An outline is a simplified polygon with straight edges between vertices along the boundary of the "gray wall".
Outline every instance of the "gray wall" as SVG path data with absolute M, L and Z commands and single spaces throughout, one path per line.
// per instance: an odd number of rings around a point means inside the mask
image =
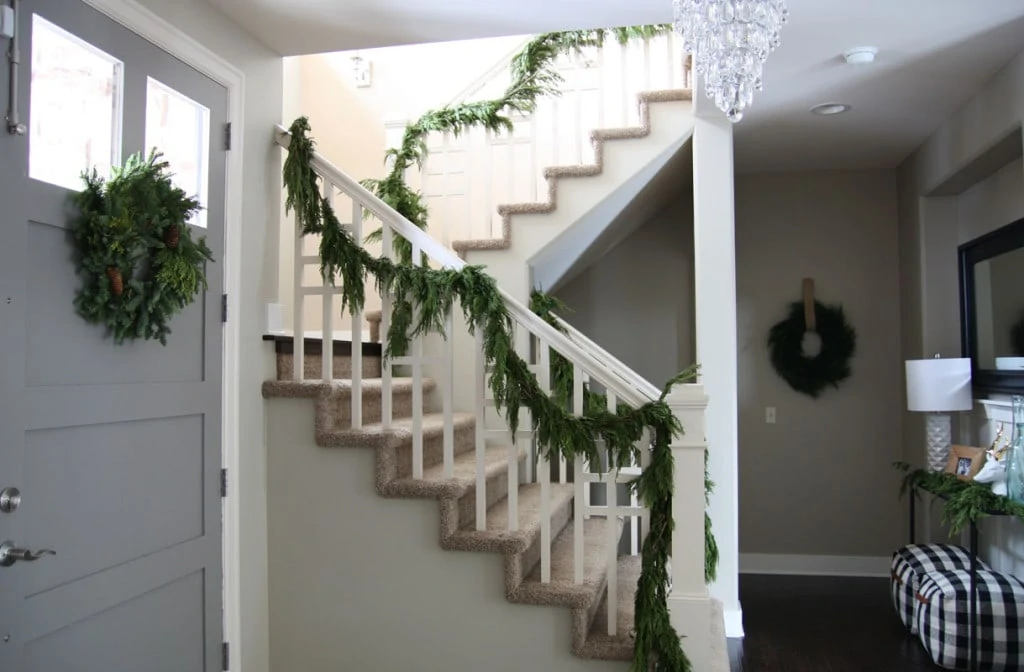
M 275 299 L 277 282 L 277 257 L 273 246 L 266 241 L 276 241 L 280 209 L 280 151 L 272 145 L 273 125 L 280 123 L 282 94 L 282 59 L 202 0 L 140 0 L 141 4 L 241 70 L 245 74 L 244 133 L 239 151 L 244 151 L 244 175 L 241 193 L 235 196 L 244 199 L 241 256 L 233 262 L 241 264 L 242 288 L 238 318 L 242 335 L 240 401 L 242 422 L 239 428 L 241 451 L 239 473 L 231 478 L 237 485 L 242 515 L 240 537 L 242 559 L 240 577 L 242 642 L 232 643 L 233 666 L 243 662 L 247 672 L 263 672 L 268 669 L 267 547 L 266 534 L 266 466 L 261 383 L 270 373 L 266 347 L 261 340 L 264 328 L 264 302 Z
M 564 316 L 573 325 L 654 384 L 659 387 L 673 375 L 694 362 L 693 205 L 692 194 L 686 193 L 668 206 L 597 262 L 555 293 L 574 311 Z
M 903 514 L 896 498 L 898 480 L 890 464 L 901 455 L 902 363 L 900 357 L 896 174 L 884 171 L 758 175 L 737 178 L 737 282 L 739 353 L 740 548 L 742 553 L 865 556 L 887 556 L 902 538 Z M 814 278 L 817 297 L 824 302 L 842 304 L 859 340 L 851 378 L 816 400 L 793 391 L 771 368 L 765 342 L 770 327 L 785 316 L 788 302 L 800 299 L 802 278 Z M 777 408 L 777 424 L 765 424 L 765 407 Z
M 737 284 L 739 357 L 739 463 L 740 549 L 742 553 L 885 556 L 903 539 L 903 509 L 896 499 L 898 480 L 890 464 L 901 457 L 903 392 L 900 342 L 896 180 L 893 171 L 759 175 L 738 178 L 736 189 Z M 558 293 L 576 312 L 567 319 L 657 385 L 693 361 L 693 294 L 692 197 L 686 194 Z M 768 329 L 783 316 L 787 303 L 800 297 L 802 277 L 815 278 L 819 299 L 843 304 L 860 340 L 852 379 L 815 402 L 791 390 L 770 368 L 765 342 Z M 767 406 L 777 407 L 778 424 L 766 425 L 763 418 Z

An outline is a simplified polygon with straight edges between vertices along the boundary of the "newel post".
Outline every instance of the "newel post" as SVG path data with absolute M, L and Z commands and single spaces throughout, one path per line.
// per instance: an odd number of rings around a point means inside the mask
M 704 572 L 704 524 L 705 504 L 704 481 L 704 456 L 707 445 L 705 430 L 705 415 L 708 399 L 702 384 L 678 385 L 666 400 L 675 415 L 684 428 L 684 434 L 675 438 L 670 445 L 674 460 L 674 494 L 672 507 L 674 523 L 672 542 L 671 575 L 672 586 L 667 599 L 672 625 L 683 638 L 682 645 L 696 672 L 710 669 L 711 605 Z

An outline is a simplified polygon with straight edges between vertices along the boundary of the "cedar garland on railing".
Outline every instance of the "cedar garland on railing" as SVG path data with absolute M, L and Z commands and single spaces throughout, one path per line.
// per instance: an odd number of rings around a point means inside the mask
M 552 351 L 550 359 L 550 369 L 551 393 L 555 401 L 566 406 L 572 402 L 574 368 L 570 361 L 559 353 Z M 564 301 L 540 290 L 535 290 L 531 293 L 530 306 L 531 311 L 554 328 L 565 334 L 563 326 L 555 319 L 555 313 L 572 312 Z M 710 515 L 705 510 L 705 582 L 711 584 L 717 577 L 717 568 L 719 560 L 719 552 L 713 532 Z M 584 415 L 607 410 L 607 398 L 604 394 L 592 392 L 587 385 L 583 387 L 584 406 Z M 714 488 L 714 483 L 710 478 L 708 467 L 708 453 L 705 449 L 705 504 L 708 505 L 710 496 Z M 692 375 L 696 373 L 698 367 L 694 367 L 686 372 Z M 619 409 L 630 409 L 627 405 L 619 403 Z
M 669 444 L 684 430 L 664 399 L 674 386 L 692 379 L 693 371 L 685 371 L 668 382 L 660 399 L 635 409 L 620 406 L 615 413 L 595 408 L 582 417 L 575 417 L 563 404 L 544 393 L 526 362 L 515 351 L 511 317 L 493 278 L 476 265 L 457 270 L 414 266 L 371 255 L 341 225 L 327 199 L 322 196 L 313 166 L 314 146 L 307 118 L 299 118 L 291 125 L 291 145 L 283 169 L 287 211 L 294 211 L 302 233 L 321 235 L 321 274 L 333 283 L 340 274 L 343 310 L 358 311 L 364 306 L 366 276 L 373 274 L 378 292 L 407 299 L 399 303 L 419 306 L 417 313 L 394 317 L 389 328 L 385 359 L 406 351 L 412 337 L 442 330 L 446 314 L 458 304 L 472 333 L 482 332 L 485 358 L 492 371 L 489 382 L 495 404 L 503 413 L 514 438 L 521 408 L 526 408 L 534 419 L 540 452 L 548 459 L 585 459 L 599 470 L 601 463 L 596 441 L 604 441 L 610 468 L 638 462 L 638 444 L 646 428 L 654 429 L 650 463 L 632 486 L 650 513 L 650 532 L 642 547 L 642 566 L 635 603 L 635 653 L 632 672 L 689 672 L 692 668 L 669 618 L 667 599 L 673 518 L 674 459 Z
M 545 33 L 532 40 L 511 59 L 512 82 L 500 97 L 492 100 L 463 103 L 426 112 L 415 122 L 406 127 L 401 144 L 386 151 L 385 159 L 391 170 L 385 178 L 363 180 L 362 185 L 395 210 L 421 229 L 427 229 L 429 212 L 421 193 L 410 188 L 405 181 L 407 171 L 412 167 L 422 168 L 428 154 L 427 138 L 432 133 L 451 133 L 455 138 L 473 127 L 483 128 L 494 133 L 512 132 L 514 128 L 512 114 L 533 114 L 540 97 L 561 95 L 562 77 L 553 66 L 560 55 L 579 52 L 586 48 L 602 46 L 609 35 L 621 44 L 669 33 L 672 29 L 670 24 L 652 25 Z M 411 258 L 411 246 L 402 238 L 395 245 L 398 259 L 407 263 Z M 375 230 L 366 237 L 367 242 L 380 241 L 380 230 Z

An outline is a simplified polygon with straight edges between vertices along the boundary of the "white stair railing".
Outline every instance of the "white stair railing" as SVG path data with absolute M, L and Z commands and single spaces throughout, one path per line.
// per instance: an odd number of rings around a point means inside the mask
M 516 328 L 516 351 L 530 364 L 543 391 L 551 392 L 550 364 L 556 352 L 569 361 L 573 369 L 571 411 L 578 416 L 584 415 L 584 390 L 593 385 L 602 388 L 610 411 L 621 402 L 636 408 L 659 397 L 658 389 L 562 320 L 560 332 L 503 291 L 502 297 Z M 516 442 L 511 440 L 507 426 L 488 427 L 494 416 L 481 335 L 477 332 L 473 356 L 474 373 L 476 528 L 487 530 L 487 448 L 506 448 L 508 461 L 507 532 L 519 530 L 519 486 L 525 482 L 538 484 L 540 501 L 540 570 L 542 582 L 551 582 L 552 518 L 552 465 L 544 458 L 531 453 L 520 472 L 521 452 L 536 439 L 531 418 L 524 411 Z M 638 554 L 650 527 L 649 513 L 635 497 L 621 501 L 618 487 L 639 477 L 650 460 L 650 436 L 644 436 L 638 445 L 639 463 L 593 474 L 581 458 L 570 465 L 559 458 L 557 483 L 574 485 L 574 583 L 584 583 L 585 520 L 592 517 L 607 518 L 607 634 L 617 636 L 617 615 L 620 518 L 633 521 L 628 554 Z M 703 586 L 704 498 L 702 448 L 698 468 L 694 451 L 702 445 L 706 401 L 701 384 L 685 385 L 668 399 L 681 423 L 698 437 L 673 445 L 673 450 L 690 449 L 675 476 L 675 526 L 676 554 L 686 553 L 685 562 L 673 562 L 673 585 L 686 587 Z M 424 365 L 440 365 L 443 427 L 442 478 L 452 479 L 455 455 L 453 319 L 446 315 L 441 355 L 426 355 L 422 336 L 413 338 L 408 354 L 383 363 L 381 381 L 381 431 L 394 427 L 393 366 L 401 366 L 412 370 L 412 407 L 410 425 L 412 440 L 412 479 L 424 478 L 423 417 Z M 334 204 L 336 213 L 351 213 L 346 226 L 361 241 L 363 211 L 369 212 L 381 222 L 383 253 L 393 260 L 396 235 L 411 243 L 414 260 L 425 254 L 432 266 L 459 270 L 466 265 L 454 252 L 435 240 L 317 154 L 312 166 L 323 181 L 323 195 Z M 305 298 L 321 296 L 324 324 L 322 336 L 324 358 L 320 382 L 334 382 L 332 322 L 341 288 L 319 276 L 319 258 L 311 248 L 315 241 L 297 232 L 294 310 L 296 324 L 302 324 Z M 352 428 L 362 426 L 365 389 L 361 368 L 363 316 L 358 311 L 351 315 L 352 350 L 351 397 Z M 305 379 L 304 334 L 297 329 L 294 344 L 294 380 Z M 393 297 L 384 296 L 380 340 L 386 352 Z M 278 125 L 275 142 L 287 150 L 291 139 L 287 131 Z M 605 504 L 594 503 L 591 490 L 597 483 L 604 486 Z
M 564 79 L 561 96 L 541 98 L 534 114 L 513 116 L 514 132 L 497 134 L 481 129 L 468 129 L 458 137 L 437 133 L 428 137 L 429 156 L 418 174 L 408 176 L 421 189 L 444 244 L 454 241 L 494 238 L 502 234 L 498 205 L 546 200 L 547 187 L 543 172 L 546 167 L 594 163 L 595 157 L 591 134 L 596 129 L 639 126 L 640 122 L 637 94 L 645 91 L 692 88 L 692 77 L 679 40 L 674 32 L 621 45 L 610 36 L 605 45 L 558 58 L 556 69 Z M 507 57 L 453 102 L 480 99 L 480 95 L 498 95 L 512 81 Z

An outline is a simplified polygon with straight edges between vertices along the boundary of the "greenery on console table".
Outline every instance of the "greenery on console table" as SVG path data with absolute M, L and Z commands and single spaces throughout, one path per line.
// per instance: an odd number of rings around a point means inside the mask
M 450 133 L 456 137 L 472 128 L 483 128 L 494 133 L 514 131 L 513 114 L 529 114 L 535 111 L 538 100 L 546 96 L 558 96 L 563 79 L 553 65 L 559 56 L 602 45 L 610 34 L 621 44 L 671 32 L 671 24 L 651 25 L 544 33 L 534 38 L 510 60 L 512 81 L 500 97 L 492 100 L 463 103 L 426 112 L 415 122 L 406 126 L 401 145 L 386 151 L 386 157 L 390 170 L 385 178 L 364 180 L 361 184 L 421 229 L 427 229 L 428 209 L 421 194 L 411 189 L 405 181 L 407 171 L 414 166 L 421 168 L 428 155 L 427 138 L 432 133 Z M 398 259 L 408 262 L 411 258 L 411 248 L 407 241 L 400 239 L 394 242 Z M 380 229 L 366 236 L 367 241 L 380 240 Z
M 638 444 L 647 428 L 654 429 L 650 463 L 633 485 L 641 501 L 650 509 L 650 532 L 642 547 L 642 566 L 635 603 L 635 651 L 632 672 L 688 672 L 693 670 L 669 617 L 667 600 L 673 517 L 674 462 L 670 444 L 684 430 L 664 399 L 673 386 L 691 378 L 691 371 L 670 380 L 660 398 L 635 409 L 621 406 L 614 411 L 593 409 L 582 417 L 575 417 L 563 403 L 543 392 L 528 364 L 515 351 L 511 316 L 494 280 L 478 266 L 467 266 L 458 271 L 399 263 L 372 255 L 341 226 L 329 201 L 321 195 L 318 175 L 313 170 L 314 145 L 307 118 L 299 118 L 291 125 L 291 143 L 283 171 L 287 211 L 294 211 L 301 232 L 321 236 L 321 274 L 333 283 L 340 274 L 343 310 L 358 311 L 364 306 L 366 276 L 374 276 L 378 290 L 404 300 L 395 301 L 385 358 L 405 353 L 413 336 L 442 330 L 446 314 L 459 305 L 471 330 L 482 334 L 486 361 L 491 368 L 490 389 L 514 436 L 522 407 L 534 418 L 540 449 L 546 458 L 585 458 L 597 470 L 601 464 L 597 443 L 603 440 L 611 466 L 629 465 L 639 459 Z
M 944 472 L 933 472 L 922 469 L 911 469 L 910 465 L 904 462 L 897 462 L 894 466 L 904 474 L 900 492 L 901 496 L 908 494 L 916 497 L 919 490 L 944 498 L 942 522 L 950 526 L 950 535 L 957 534 L 965 527 L 989 515 L 1012 516 L 1024 522 L 1024 505 L 1009 498 L 993 493 L 988 484 L 960 480 L 955 475 Z

